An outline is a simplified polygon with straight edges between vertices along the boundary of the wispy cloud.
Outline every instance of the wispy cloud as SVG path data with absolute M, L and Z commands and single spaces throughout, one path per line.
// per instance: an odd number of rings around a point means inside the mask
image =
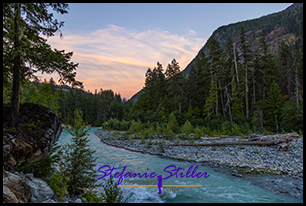
M 159 28 L 143 31 L 125 28 L 110 24 L 105 28 L 90 33 L 68 34 L 64 34 L 64 38 L 54 37 L 49 38 L 48 42 L 53 48 L 64 49 L 66 52 L 73 51 L 72 61 L 80 64 L 77 70 L 77 79 L 83 82 L 86 90 L 90 90 L 92 93 L 96 89 L 111 89 L 115 92 L 120 93 L 122 97 L 129 98 L 143 87 L 147 68 L 156 66 L 157 61 L 163 64 L 164 70 L 174 57 L 179 62 L 182 70 L 189 63 L 206 41 L 206 39 L 198 38 L 195 31 L 190 30 L 183 35 L 171 34 L 170 32 L 161 30 Z

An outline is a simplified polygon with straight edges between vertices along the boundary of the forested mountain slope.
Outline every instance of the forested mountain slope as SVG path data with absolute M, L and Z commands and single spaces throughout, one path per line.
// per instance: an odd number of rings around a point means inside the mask
M 262 28 L 264 28 L 266 35 L 266 41 L 269 46 L 270 52 L 275 55 L 278 53 L 278 49 L 281 42 L 283 39 L 288 45 L 293 45 L 297 39 L 298 43 L 302 43 L 303 39 L 303 3 L 295 3 L 283 11 L 271 14 L 258 18 L 250 20 L 235 23 L 224 26 L 222 26 L 215 30 L 204 46 L 200 50 L 196 57 L 190 62 L 182 72 L 186 79 L 192 66 L 195 62 L 195 60 L 202 51 L 206 54 L 208 54 L 208 48 L 207 46 L 210 40 L 213 38 L 219 42 L 221 49 L 224 49 L 226 41 L 229 36 L 237 46 L 238 52 L 240 51 L 239 44 L 239 37 L 240 29 L 243 25 L 247 40 L 250 45 L 250 49 L 256 53 L 259 47 L 259 40 L 262 32 Z

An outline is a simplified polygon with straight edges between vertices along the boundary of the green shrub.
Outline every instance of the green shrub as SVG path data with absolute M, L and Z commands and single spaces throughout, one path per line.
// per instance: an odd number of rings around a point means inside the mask
M 231 131 L 231 127 L 232 127 L 230 122 L 228 121 L 226 121 L 222 123 L 221 126 L 221 134 L 224 135 L 229 135 L 227 134 Z
M 170 131 L 170 130 L 174 133 L 178 133 L 179 131 L 179 126 L 177 120 L 176 122 L 176 118 L 174 114 L 175 113 L 171 113 L 169 119 L 167 127 L 167 130 Z
M 300 102 L 299 107 L 296 106 L 296 102 L 292 100 L 286 102 L 282 110 L 281 116 L 280 119 L 282 119 L 280 123 L 280 128 L 283 128 L 285 131 L 290 132 L 291 130 L 296 131 L 303 130 L 303 101 Z
M 241 127 L 240 125 L 240 130 L 242 134 L 247 135 L 253 134 L 252 133 L 249 123 L 248 125 L 248 123 L 244 123 Z
M 124 131 L 130 130 L 128 129 L 131 127 L 132 121 L 127 121 L 123 120 L 121 123 L 121 129 L 119 130 Z
M 164 129 L 162 127 L 158 126 L 157 125 L 156 132 L 158 135 L 162 135 L 164 133 Z
M 155 132 L 153 127 L 152 127 L 142 130 L 142 133 L 146 136 L 144 137 L 148 138 L 154 135 Z
M 133 120 L 131 126 L 127 132 L 127 134 L 137 133 L 141 131 L 143 127 L 142 123 L 141 121 L 137 121 L 137 122 Z
M 103 123 L 103 118 L 99 118 L 101 119 L 97 119 L 93 124 L 93 126 L 98 127 L 102 125 Z
M 192 136 L 188 136 L 188 141 L 192 143 L 194 143 L 194 138 Z
M 181 128 L 181 133 L 190 134 L 194 132 L 194 129 L 191 123 L 187 120 L 183 126 Z
M 212 131 L 211 131 L 209 126 L 205 127 L 203 127 L 204 134 L 207 134 L 209 137 L 212 133 Z
M 224 120 L 222 119 L 215 119 L 211 121 L 209 125 L 211 130 L 214 131 L 212 130 L 216 130 L 220 128 L 220 124 L 221 126 Z
M 147 147 L 150 148 L 151 148 L 151 144 L 152 144 L 150 140 L 149 140 L 147 144 Z
M 166 152 L 164 150 L 164 144 L 166 143 L 164 139 L 163 140 L 162 142 L 159 142 L 158 146 L 158 150 L 162 153 Z
M 52 179 L 47 179 L 48 184 L 55 194 L 56 194 L 59 201 L 60 202 L 68 201 L 67 200 L 67 198 L 65 198 L 65 195 L 68 188 L 68 186 L 67 184 L 70 178 L 64 175 L 62 171 L 62 168 L 60 168 L 60 171 L 56 172 L 58 173 L 52 174 Z
M 129 198 L 124 199 L 122 190 L 118 187 L 117 183 L 113 181 L 113 178 L 111 178 L 107 181 L 106 185 L 102 185 L 104 192 L 101 193 L 101 197 L 105 200 L 106 203 L 126 203 L 128 199 Z
M 204 134 L 203 128 L 199 127 L 201 126 L 196 126 L 196 129 L 195 127 L 194 132 L 198 138 L 203 137 L 201 136 L 205 136 L 205 132 Z
M 85 193 L 85 197 L 82 197 L 80 194 L 79 197 L 82 198 L 82 202 L 85 203 L 105 203 L 105 201 L 101 195 L 100 198 L 95 190 L 94 192 L 92 188 L 90 188 L 89 191 L 83 189 L 84 193 Z
M 240 129 L 238 125 L 236 123 L 232 123 L 232 131 L 233 135 L 241 135 Z
M 191 119 L 190 121 L 191 123 L 194 127 L 199 126 L 207 126 L 207 124 L 204 119 Z

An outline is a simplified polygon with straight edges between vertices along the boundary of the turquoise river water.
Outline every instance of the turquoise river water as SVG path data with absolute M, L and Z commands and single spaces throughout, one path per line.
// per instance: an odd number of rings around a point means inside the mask
M 116 172 L 121 172 L 126 165 L 125 173 L 146 173 L 151 174 L 152 172 L 163 177 L 167 177 L 169 173 L 164 172 L 165 167 L 172 165 L 186 169 L 182 172 L 186 175 L 186 171 L 192 166 L 194 167 L 198 166 L 197 171 L 202 173 L 206 172 L 210 175 L 207 179 L 203 177 L 199 178 L 183 178 L 174 176 L 162 181 L 162 185 L 202 185 L 202 187 L 162 187 L 162 194 L 158 194 L 158 187 L 121 187 L 125 195 L 129 197 L 129 202 L 206 202 L 253 202 L 297 202 L 296 199 L 283 195 L 279 195 L 237 177 L 216 171 L 211 168 L 203 166 L 199 164 L 187 162 L 183 162 L 169 159 L 161 158 L 157 156 L 132 152 L 124 149 L 112 147 L 101 142 L 99 138 L 93 133 L 99 128 L 91 128 L 89 131 L 90 147 L 96 151 L 94 155 L 97 159 L 97 164 L 96 169 L 99 178 L 104 175 L 97 170 L 104 165 L 117 168 Z M 121 185 L 152 185 L 154 180 L 157 186 L 157 176 L 151 180 L 137 177 L 136 179 L 128 178 Z M 64 130 L 58 140 L 58 144 L 70 143 L 71 134 Z M 97 182 L 104 182 L 110 177 L 104 177 Z M 166 170 L 171 171 L 172 167 Z M 101 191 L 103 189 L 97 188 Z

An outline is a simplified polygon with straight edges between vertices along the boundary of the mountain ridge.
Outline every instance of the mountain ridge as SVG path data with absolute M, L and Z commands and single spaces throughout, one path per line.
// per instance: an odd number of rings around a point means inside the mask
M 244 26 L 244 30 L 246 34 L 246 38 L 251 46 L 250 48 L 255 54 L 258 50 L 258 45 L 259 39 L 262 33 L 262 29 L 263 27 L 267 35 L 266 36 L 266 41 L 272 54 L 277 54 L 278 46 L 282 40 L 285 40 L 289 45 L 293 45 L 295 41 L 303 41 L 303 3 L 295 3 L 284 9 L 284 10 L 249 20 L 241 21 L 233 23 L 227 25 L 223 25 L 214 30 L 212 34 L 196 55 L 185 68 L 185 69 L 180 72 L 187 78 L 190 70 L 195 61 L 199 54 L 203 51 L 208 56 L 208 50 L 207 46 L 209 41 L 213 38 L 219 42 L 222 50 L 225 46 L 227 37 L 231 37 L 233 41 L 237 46 L 238 52 L 240 51 L 239 42 L 239 35 L 241 26 Z M 135 94 L 128 100 L 135 102 L 140 94 L 144 90 L 142 89 Z
M 231 35 L 229 35 L 236 44 L 236 46 L 239 42 L 239 37 L 240 27 L 243 26 L 246 33 L 246 37 L 250 44 L 251 41 L 251 50 L 258 51 L 258 46 L 255 50 L 254 48 L 258 42 L 261 34 L 262 27 L 264 27 L 266 34 L 266 40 L 269 45 L 269 48 L 272 54 L 276 54 L 277 52 L 278 46 L 282 40 L 287 40 L 291 46 L 297 39 L 302 38 L 300 34 L 296 34 L 303 31 L 303 3 L 294 3 L 282 11 L 270 14 L 257 18 L 249 20 L 233 23 L 226 25 L 221 26 L 215 30 L 197 54 L 185 68 L 182 73 L 186 79 L 191 68 L 199 54 L 203 51 L 207 56 L 208 52 L 207 43 L 214 37 L 220 44 L 222 50 L 224 48 L 227 37 L 222 37 L 229 32 L 231 32 Z M 299 32 L 291 32 L 299 26 L 293 25 L 287 25 L 286 22 L 290 21 L 294 22 L 293 18 L 295 13 L 301 14 L 299 17 L 301 21 L 301 28 L 299 28 Z M 275 23 L 271 24 L 271 18 Z M 283 15 L 283 19 L 278 18 Z M 272 38 L 273 36 L 279 38 Z M 286 21 L 285 18 L 289 18 Z

